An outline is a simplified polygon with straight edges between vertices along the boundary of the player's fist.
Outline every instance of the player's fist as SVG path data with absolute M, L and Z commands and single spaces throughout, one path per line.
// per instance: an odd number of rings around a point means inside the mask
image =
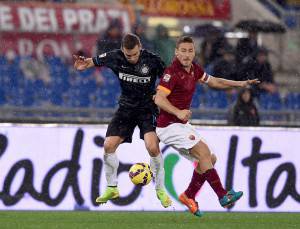
M 74 60 L 75 60 L 74 64 L 74 68 L 77 70 L 84 70 L 92 66 L 92 58 L 86 58 L 82 56 L 74 55 L 73 56 Z
M 189 110 L 183 109 L 185 110 L 179 110 L 176 115 L 178 119 L 182 120 L 183 121 L 188 121 L 190 118 L 192 114 L 193 113 Z

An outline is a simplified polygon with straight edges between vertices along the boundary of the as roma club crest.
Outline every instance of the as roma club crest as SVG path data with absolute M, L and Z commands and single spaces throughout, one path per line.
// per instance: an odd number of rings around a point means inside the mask
M 195 136 L 194 135 L 190 135 L 189 138 L 191 140 L 195 140 Z

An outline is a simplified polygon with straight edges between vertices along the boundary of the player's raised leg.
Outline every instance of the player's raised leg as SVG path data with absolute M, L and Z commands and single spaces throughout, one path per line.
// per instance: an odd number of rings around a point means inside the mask
M 204 175 L 205 174 L 200 172 L 200 167 L 198 163 L 197 162 L 197 166 L 194 171 L 193 174 L 191 181 L 188 187 L 184 192 L 187 197 L 194 200 L 196 195 L 199 191 L 206 180 Z M 216 156 L 215 154 L 211 154 L 211 161 L 213 165 L 214 166 L 217 160 Z
M 152 131 L 145 134 L 144 137 L 145 144 L 150 156 L 150 167 L 154 174 L 155 184 L 156 191 L 157 197 L 160 201 L 163 207 L 167 207 L 171 206 L 172 202 L 170 198 L 166 192 L 164 188 L 165 175 L 164 166 L 164 161 L 161 153 L 160 152 L 158 139 L 156 133 Z
M 206 179 L 203 173 L 200 172 L 200 167 L 198 162 L 197 166 L 194 171 L 193 174 L 191 181 L 188 187 L 179 197 L 179 201 L 187 207 L 191 213 L 199 217 L 201 217 L 203 214 L 199 209 L 198 203 L 196 202 L 195 197 L 196 195 L 199 191 L 204 183 L 205 183 Z M 211 161 L 214 166 L 215 164 L 217 159 L 215 155 L 216 154 L 211 154 Z
M 240 199 L 243 194 L 244 193 L 240 191 L 238 192 L 233 191 L 235 190 L 226 191 L 223 187 L 218 174 L 211 161 L 211 153 L 208 147 L 204 142 L 200 140 L 190 151 L 193 156 L 199 161 L 200 171 L 208 182 L 214 191 L 217 195 L 219 199 L 221 206 L 226 207 L 230 206 L 239 199 Z
M 115 199 L 119 197 L 119 193 L 117 185 L 117 172 L 119 165 L 119 161 L 116 152 L 117 147 L 122 143 L 124 139 L 118 136 L 110 136 L 105 139 L 104 146 L 104 152 L 105 150 L 104 159 L 104 169 L 107 183 L 107 187 L 105 191 L 101 196 L 96 199 L 96 202 L 100 204 L 106 203 L 108 200 Z

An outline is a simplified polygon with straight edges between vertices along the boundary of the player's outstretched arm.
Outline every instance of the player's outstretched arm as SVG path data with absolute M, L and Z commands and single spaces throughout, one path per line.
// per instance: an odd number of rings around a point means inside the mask
M 170 93 L 170 92 L 168 93 L 158 87 L 157 90 L 157 92 L 154 98 L 155 104 L 161 109 L 169 113 L 174 115 L 179 119 L 183 121 L 187 121 L 191 116 L 192 112 L 189 110 L 181 110 L 171 104 L 167 97 Z
M 229 80 L 221 78 L 217 78 L 217 77 L 210 76 L 208 83 L 207 83 L 209 87 L 219 89 L 227 89 L 235 87 L 240 87 L 242 88 L 247 87 L 253 85 L 259 84 L 261 82 L 257 79 L 249 80 L 250 79 L 243 81 L 237 81 Z
M 82 56 L 74 55 L 73 56 L 75 62 L 74 63 L 74 68 L 77 70 L 84 70 L 89 68 L 95 66 L 92 58 L 87 58 Z

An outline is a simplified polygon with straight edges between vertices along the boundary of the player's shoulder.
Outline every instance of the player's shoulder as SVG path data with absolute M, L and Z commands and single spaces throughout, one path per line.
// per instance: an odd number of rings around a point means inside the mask
M 119 57 L 123 56 L 123 53 L 121 49 L 116 49 L 114 50 L 113 50 L 109 52 L 111 54 L 109 55 L 116 56 L 121 56 Z
M 199 64 L 195 62 L 193 62 L 193 65 L 196 71 L 201 72 L 201 73 L 205 71 L 204 70 L 203 67 Z
M 198 63 L 194 61 L 193 63 L 194 67 L 194 68 L 199 69 L 203 69 L 201 65 Z
M 122 55 L 122 51 L 118 49 L 114 50 L 113 50 L 103 53 L 99 54 L 98 57 L 101 58 L 107 58 L 111 57 L 114 58 Z
M 156 54 L 146 49 L 142 49 L 141 52 L 142 57 L 155 60 L 160 61 L 162 61 L 162 59 Z
M 177 75 L 178 72 L 174 66 L 171 65 L 166 68 L 162 77 L 163 81 L 168 82 L 171 80 L 173 81 L 178 79 L 177 78 L 178 73 Z
M 165 70 L 165 73 L 168 74 L 177 75 L 178 71 L 178 68 L 173 64 L 169 65 Z

